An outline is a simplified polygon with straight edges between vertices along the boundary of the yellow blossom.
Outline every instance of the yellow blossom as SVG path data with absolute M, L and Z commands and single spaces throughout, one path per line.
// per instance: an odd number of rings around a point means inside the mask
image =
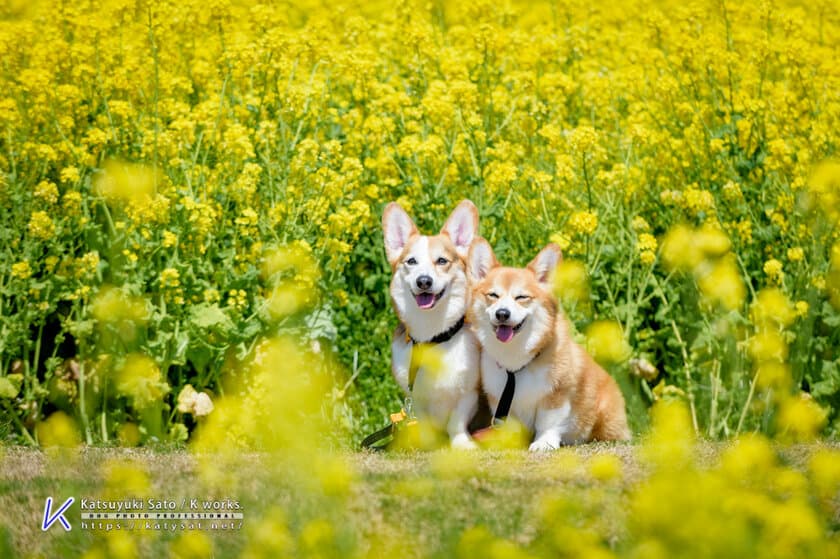
M 177 288 L 180 284 L 180 274 L 178 270 L 173 268 L 165 268 L 160 274 L 159 281 L 161 288 L 165 289 L 170 288 Z
M 117 371 L 116 382 L 117 390 L 122 394 L 129 397 L 136 409 L 143 409 L 161 400 L 164 395 L 170 391 L 169 386 L 161 376 L 160 370 L 153 360 L 142 354 L 131 354 L 125 360 L 125 364 Z
M 40 443 L 44 446 L 72 447 L 76 446 L 80 443 L 81 439 L 79 431 L 75 421 L 62 411 L 56 411 L 49 416 L 46 420 L 38 424 L 36 430 Z
M 58 190 L 55 184 L 49 181 L 42 181 L 37 185 L 36 185 L 34 193 L 35 197 L 49 204 L 55 204 L 58 200 L 59 195 Z
M 174 247 L 177 243 L 178 238 L 175 234 L 170 231 L 164 231 L 163 234 L 162 244 L 165 248 L 169 248 Z
M 586 329 L 587 347 L 591 354 L 599 363 L 619 363 L 625 361 L 630 357 L 631 349 L 625 338 L 621 327 L 618 323 L 611 321 L 598 321 L 593 323 Z
M 569 225 L 573 231 L 580 234 L 591 235 L 597 229 L 598 223 L 598 218 L 596 214 L 588 211 L 582 211 L 580 212 L 575 212 L 571 217 L 569 221 Z
M 804 251 L 802 247 L 794 247 L 787 250 L 787 258 L 792 262 L 797 262 L 801 261 L 804 257 Z
M 26 279 L 32 276 L 33 271 L 28 261 L 22 261 L 12 265 L 11 270 L 12 275 L 20 279 Z
M 55 225 L 53 221 L 47 213 L 43 211 L 37 211 L 32 213 L 28 226 L 28 231 L 34 238 L 42 240 L 49 240 L 55 235 Z
M 764 262 L 763 270 L 768 277 L 772 279 L 779 280 L 783 277 L 782 264 L 779 260 L 775 259 L 771 259 Z
M 581 261 L 564 259 L 560 263 L 552 276 L 554 291 L 560 300 L 565 304 L 573 305 L 577 303 L 587 303 L 589 295 L 589 284 L 585 266 Z

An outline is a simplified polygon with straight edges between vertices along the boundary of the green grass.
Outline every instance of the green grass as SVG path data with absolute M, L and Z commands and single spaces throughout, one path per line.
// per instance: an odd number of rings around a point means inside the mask
M 583 500 L 594 491 L 613 505 L 604 519 L 607 539 L 611 544 L 622 541 L 620 517 L 628 490 L 647 475 L 636 446 L 595 444 L 570 448 L 546 455 L 517 452 L 484 452 L 468 454 L 466 459 L 443 453 L 379 454 L 358 453 L 340 455 L 355 474 L 347 492 L 324 493 L 323 487 L 307 483 L 300 467 L 282 458 L 258 454 L 240 455 L 230 473 L 232 483 L 214 487 L 198 479 L 199 461 L 188 452 L 89 448 L 74 454 L 55 455 L 24 448 L 8 448 L 0 461 L 0 556 L 77 556 L 103 537 L 79 529 L 79 506 L 74 504 L 67 518 L 75 528 L 68 534 L 57 524 L 45 533 L 39 530 L 46 496 L 62 502 L 69 496 L 99 498 L 109 490 L 105 465 L 119 459 L 131 460 L 147 473 L 150 484 L 148 497 L 174 499 L 180 503 L 181 497 L 240 499 L 245 517 L 242 531 L 210 532 L 217 558 L 239 555 L 263 517 L 283 518 L 290 532 L 298 538 L 311 519 L 325 519 L 335 530 L 333 553 L 342 554 L 342 549 L 367 549 L 380 542 L 411 540 L 410 552 L 436 557 L 453 556 L 462 532 L 480 524 L 496 536 L 527 546 L 540 534 L 539 507 L 547 495 L 579 495 Z M 141 556 L 160 556 L 176 537 L 177 533 L 131 533 Z M 592 457 L 613 454 L 621 461 L 622 477 L 601 482 L 588 474 L 587 463 Z M 802 470 L 814 446 L 779 447 L 782 462 Z M 699 466 L 713 465 L 726 444 L 702 443 L 696 449 Z M 132 496 L 130 487 L 112 487 L 113 498 Z

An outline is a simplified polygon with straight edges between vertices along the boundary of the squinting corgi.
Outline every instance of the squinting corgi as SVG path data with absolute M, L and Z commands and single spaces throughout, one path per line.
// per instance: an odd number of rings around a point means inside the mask
M 392 303 L 401 323 L 395 332 L 392 344 L 392 371 L 401 388 L 413 399 L 418 418 L 434 421 L 436 425 L 447 430 L 454 448 L 471 448 L 476 446 L 468 432 L 468 424 L 478 408 L 479 384 L 479 347 L 474 335 L 464 323 L 470 295 L 466 270 L 466 257 L 478 229 L 478 211 L 472 202 L 464 200 L 455 208 L 438 235 L 421 235 L 408 214 L 397 204 L 392 202 L 386 206 L 382 217 L 386 252 L 393 274 L 390 289 Z M 422 366 L 417 370 L 413 388 L 409 386 L 412 349 L 416 343 L 431 343 L 440 353 L 441 371 L 426 371 Z
M 489 244 L 479 238 L 473 245 L 468 258 L 468 265 L 473 287 L 469 321 L 482 347 L 481 362 L 482 383 L 492 409 L 497 409 L 509 372 L 514 373 L 514 391 L 510 412 L 536 435 L 529 450 L 548 450 L 562 445 L 599 440 L 627 440 L 631 436 L 626 420 L 624 399 L 617 384 L 571 337 L 569 324 L 551 291 L 550 277 L 561 259 L 559 246 L 549 244 L 523 269 L 500 266 Z

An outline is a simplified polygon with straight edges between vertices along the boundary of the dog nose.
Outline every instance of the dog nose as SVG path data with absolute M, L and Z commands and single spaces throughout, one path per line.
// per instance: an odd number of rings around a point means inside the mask
M 497 319 L 501 322 L 505 322 L 509 319 L 511 314 L 509 310 L 505 308 L 501 308 L 496 311 L 495 315 Z
M 428 275 L 420 275 L 416 280 L 417 287 L 423 290 L 430 290 L 433 284 L 433 279 Z

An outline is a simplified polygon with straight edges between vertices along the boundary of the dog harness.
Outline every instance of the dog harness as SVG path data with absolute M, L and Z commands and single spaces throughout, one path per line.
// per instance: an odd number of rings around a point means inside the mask
M 514 371 L 506 370 L 507 378 L 504 388 L 492 420 L 492 426 L 498 426 L 506 420 L 509 414 L 515 392 L 516 383 L 515 378 L 515 374 L 523 370 L 540 356 L 541 352 L 539 352 L 530 360 L 526 364 Z
M 373 445 L 393 435 L 398 424 L 404 420 L 409 419 L 408 424 L 416 423 L 413 410 L 413 401 L 412 394 L 418 371 L 419 365 L 411 362 L 409 366 L 408 393 L 404 401 L 404 406 L 399 412 L 390 414 L 390 423 L 384 428 L 375 432 L 364 439 L 361 444 L 362 448 L 370 448 L 374 450 L 384 450 L 388 443 L 378 446 Z M 406 327 L 405 341 L 413 345 L 437 345 L 451 340 L 463 327 L 466 323 L 466 316 L 462 316 L 452 327 L 436 335 L 426 342 L 417 342 L 410 334 Z

